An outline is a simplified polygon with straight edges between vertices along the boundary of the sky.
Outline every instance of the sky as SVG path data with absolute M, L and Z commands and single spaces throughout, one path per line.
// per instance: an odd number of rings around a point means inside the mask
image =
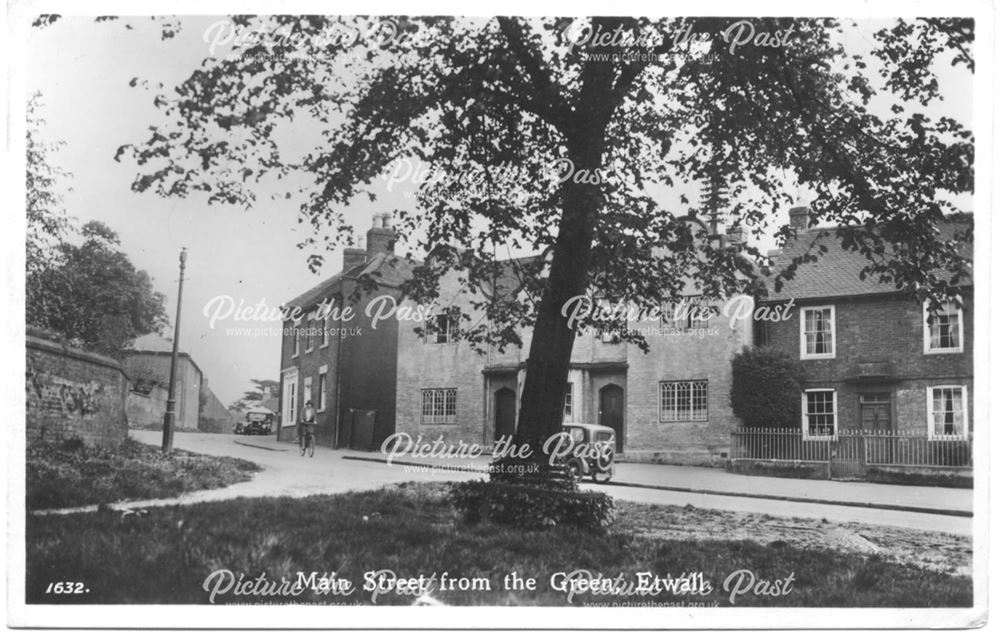
M 163 121 L 152 101 L 154 94 L 128 86 L 133 76 L 152 78 L 172 87 L 188 77 L 208 54 L 208 44 L 202 39 L 204 30 L 222 17 L 184 18 L 183 28 L 174 40 L 161 41 L 159 26 L 149 20 L 129 20 L 137 28 L 128 31 L 119 22 L 94 23 L 92 18 L 67 17 L 44 29 L 31 30 L 27 74 L 29 92 L 40 91 L 43 96 L 44 140 L 66 142 L 52 159 L 72 175 L 64 200 L 67 212 L 82 223 L 96 218 L 119 233 L 123 250 L 137 267 L 151 273 L 155 289 L 167 295 L 166 309 L 173 324 L 176 308 L 179 252 L 182 245 L 188 250 L 182 306 L 180 347 L 194 356 L 215 394 L 228 406 L 250 388 L 250 379 L 279 379 L 280 339 L 275 335 L 238 336 L 224 331 L 224 327 L 281 325 L 221 320 L 211 326 L 203 311 L 214 297 L 227 296 L 250 305 L 262 301 L 276 307 L 339 271 L 340 253 L 334 252 L 318 275 L 308 272 L 304 252 L 295 247 L 310 231 L 297 222 L 298 208 L 262 197 L 252 210 L 204 203 L 197 199 L 164 199 L 151 192 L 139 194 L 129 190 L 137 169 L 133 162 L 112 160 L 119 145 L 145 140 L 150 125 Z M 372 214 L 394 208 L 358 200 L 347 215 L 361 234 L 371 226 Z
M 204 312 L 213 299 L 223 295 L 251 306 L 263 300 L 270 308 L 278 306 L 339 271 L 341 254 L 334 251 L 318 274 L 308 272 L 305 253 L 295 246 L 309 235 L 308 225 L 298 223 L 298 210 L 295 201 L 273 201 L 262 195 L 252 210 L 207 204 L 202 198 L 164 199 L 151 192 L 137 194 L 129 189 L 137 171 L 133 161 L 114 162 L 117 147 L 146 139 L 149 126 L 164 121 L 152 102 L 154 93 L 128 86 L 134 76 L 161 82 L 169 88 L 186 79 L 208 54 L 205 31 L 224 18 L 211 15 L 181 18 L 182 28 L 174 39 L 162 41 L 159 24 L 147 19 L 129 19 L 135 29 L 127 30 L 121 22 L 95 23 L 91 17 L 66 17 L 45 29 L 30 29 L 26 63 L 27 91 L 43 93 L 42 117 L 48 122 L 41 136 L 48 141 L 65 141 L 65 146 L 52 156 L 55 163 L 73 175 L 65 195 L 65 209 L 81 223 L 99 219 L 119 233 L 124 251 L 138 268 L 150 272 L 155 288 L 167 297 L 166 307 L 172 323 L 177 299 L 178 259 L 181 245 L 188 248 L 180 337 L 181 349 L 190 352 L 218 397 L 228 406 L 250 387 L 250 379 L 279 379 L 280 341 L 277 334 L 236 335 L 226 327 L 281 325 L 225 320 L 212 324 Z M 380 196 L 374 203 L 360 198 L 345 211 L 359 235 L 368 230 L 373 214 L 406 206 L 404 186 Z M 971 125 L 972 110 L 969 85 L 957 75 L 944 74 L 941 81 L 949 102 L 942 107 L 966 125 Z M 866 47 L 873 24 L 848 31 L 856 46 Z M 303 129 L 301 143 L 316 144 L 311 132 Z

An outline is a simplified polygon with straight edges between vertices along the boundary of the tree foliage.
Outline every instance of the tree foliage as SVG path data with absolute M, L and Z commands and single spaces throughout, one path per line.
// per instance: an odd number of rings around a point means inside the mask
M 154 290 L 148 273 L 135 267 L 121 250 L 118 235 L 101 222 L 91 220 L 80 228 L 81 245 L 65 242 L 57 245 L 58 263 L 39 272 L 30 282 L 39 286 L 49 301 L 41 307 L 28 303 L 28 323 L 62 333 L 76 345 L 119 358 L 136 337 L 153 332 L 160 332 L 167 324 L 163 294 Z
M 59 253 L 57 247 L 71 231 L 70 219 L 64 208 L 63 193 L 70 175 L 55 164 L 54 155 L 62 143 L 47 141 L 43 137 L 45 122 L 41 114 L 42 107 L 41 94 L 36 92 L 27 103 L 26 144 L 26 300 L 28 308 L 28 324 L 38 325 L 37 318 L 57 299 L 46 295 L 47 288 L 38 282 L 38 275 L 57 264 Z
M 231 26 L 247 34 L 227 56 L 209 57 L 179 85 L 154 97 L 164 116 L 144 142 L 123 146 L 116 157 L 132 156 L 140 170 L 132 188 L 168 196 L 206 195 L 210 202 L 254 206 L 262 182 L 289 182 L 285 196 L 301 201 L 301 219 L 316 230 L 303 246 L 314 268 L 328 251 L 353 239 L 344 211 L 357 195 L 375 196 L 400 161 L 419 161 L 437 176 L 421 184 L 414 209 L 396 209 L 397 221 L 414 258 L 424 260 L 407 290 L 418 301 L 436 300 L 439 277 L 457 268 L 463 289 L 484 296 L 474 307 L 485 319 L 465 322 L 465 337 L 480 343 L 517 344 L 524 327 L 534 328 L 519 419 L 528 430 L 550 431 L 559 425 L 562 392 L 574 338 L 559 310 L 568 298 L 588 291 L 648 308 L 677 300 L 688 282 L 709 298 L 749 291 L 753 276 L 746 258 L 763 261 L 753 246 L 740 255 L 713 236 L 696 199 L 665 204 L 654 188 L 723 181 L 729 188 L 730 219 L 759 237 L 789 204 L 795 185 L 812 191 L 812 222 L 834 225 L 843 247 L 867 256 L 864 275 L 885 279 L 922 300 L 950 298 L 971 264 L 959 254 L 971 234 L 940 240 L 936 225 L 972 187 L 973 135 L 951 116 L 930 117 L 924 107 L 941 99 L 934 64 L 940 58 L 971 73 L 972 22 L 958 19 L 900 21 L 876 33 L 870 51 L 847 50 L 843 43 L 851 22 L 831 19 L 625 18 L 377 18 L 281 15 L 232 17 Z M 542 253 L 544 257 L 517 263 L 519 286 L 492 293 L 512 248 Z M 315 146 L 307 148 L 281 142 L 289 130 L 314 130 Z M 871 102 L 882 92 L 897 100 L 890 112 L 880 112 Z M 778 45 L 761 45 L 756 37 L 737 43 L 749 29 Z M 776 286 L 792 276 L 800 260 L 774 277 Z M 133 84 L 159 91 L 157 83 L 136 79 Z M 794 233 L 783 226 L 779 240 Z
M 265 394 L 277 395 L 280 389 L 280 385 L 279 381 L 266 379 L 251 379 L 254 389 L 245 391 L 243 396 L 232 404 L 229 409 L 241 412 L 245 411 L 254 405 L 262 403 L 265 399 Z
M 730 403 L 734 413 L 747 428 L 774 428 L 787 429 L 800 427 L 801 395 L 801 386 L 798 380 L 799 371 L 798 364 L 787 355 L 774 349 L 756 348 L 745 348 L 732 359 L 732 382 L 730 394 Z

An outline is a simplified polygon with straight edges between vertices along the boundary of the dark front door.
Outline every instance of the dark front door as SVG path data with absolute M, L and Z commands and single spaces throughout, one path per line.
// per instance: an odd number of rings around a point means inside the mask
M 504 436 L 513 436 L 515 432 L 515 414 L 516 400 L 514 391 L 508 388 L 501 388 L 495 392 L 495 401 L 494 405 L 495 419 L 495 432 L 494 439 L 497 440 Z
M 883 432 L 887 432 L 891 431 L 890 406 L 888 393 L 879 392 L 879 393 L 861 394 L 861 418 L 862 428 L 866 431 Z
M 893 428 L 891 416 L 890 395 L 887 391 L 875 393 L 861 393 L 860 398 L 860 414 L 862 431 L 867 435 L 867 452 L 866 456 L 869 464 L 892 464 L 895 451 L 896 439 L 889 435 Z
M 611 384 L 606 386 L 599 391 L 599 424 L 610 427 L 615 430 L 616 442 L 616 451 L 620 453 L 623 449 L 624 432 L 623 425 L 623 389 L 619 386 Z

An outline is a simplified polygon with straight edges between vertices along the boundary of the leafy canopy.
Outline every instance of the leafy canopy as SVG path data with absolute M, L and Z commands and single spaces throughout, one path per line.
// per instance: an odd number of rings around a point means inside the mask
M 343 211 L 361 194 L 376 199 L 401 161 L 422 162 L 437 176 L 421 183 L 412 207 L 394 212 L 410 257 L 423 262 L 407 292 L 419 300 L 435 299 L 440 276 L 456 270 L 463 289 L 479 293 L 486 320 L 467 324 L 466 337 L 510 344 L 535 320 L 546 258 L 499 263 L 516 251 L 552 254 L 572 193 L 586 187 L 599 192 L 588 271 L 594 293 L 647 306 L 678 299 L 689 281 L 710 298 L 754 289 L 747 258 L 760 265 L 763 256 L 753 246 L 740 253 L 711 238 L 703 207 L 682 192 L 711 181 L 728 191 L 729 219 L 758 238 L 776 231 L 779 241 L 794 232 L 776 224 L 797 186 L 812 192 L 812 222 L 835 225 L 843 247 L 863 253 L 870 261 L 863 274 L 887 279 L 919 298 L 948 298 L 971 264 L 959 254 L 972 232 L 944 241 L 935 226 L 972 187 L 973 135 L 953 117 L 927 114 L 942 99 L 936 73 L 942 62 L 971 77 L 973 21 L 961 19 L 900 20 L 874 33 L 869 51 L 844 48 L 853 23 L 834 19 L 752 19 L 744 25 L 782 45 L 733 44 L 744 36 L 734 19 L 365 17 L 233 16 L 230 25 L 243 35 L 233 48 L 210 55 L 183 83 L 171 89 L 138 78 L 132 83 L 154 91 L 163 116 L 145 142 L 120 148 L 140 166 L 133 189 L 180 197 L 201 194 L 214 203 L 254 206 L 264 185 L 284 186 L 278 196 L 300 201 L 301 220 L 316 228 L 307 243 L 310 267 L 317 268 L 326 252 L 353 240 Z M 597 165 L 571 165 L 589 173 L 568 172 L 567 162 L 596 149 Z M 515 289 L 495 283 L 514 266 Z M 776 285 L 794 274 L 794 264 L 774 277 Z

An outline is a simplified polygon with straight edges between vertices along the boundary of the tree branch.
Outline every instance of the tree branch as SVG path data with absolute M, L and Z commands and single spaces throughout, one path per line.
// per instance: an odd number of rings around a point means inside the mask
M 569 108 L 557 84 L 553 82 L 547 71 L 543 68 L 543 64 L 539 51 L 525 40 L 522 25 L 513 18 L 505 17 L 497 17 L 498 23 L 501 31 L 509 43 L 520 65 L 527 74 L 535 93 L 530 99 L 537 112 L 544 113 L 546 120 L 561 130 L 569 117 Z

